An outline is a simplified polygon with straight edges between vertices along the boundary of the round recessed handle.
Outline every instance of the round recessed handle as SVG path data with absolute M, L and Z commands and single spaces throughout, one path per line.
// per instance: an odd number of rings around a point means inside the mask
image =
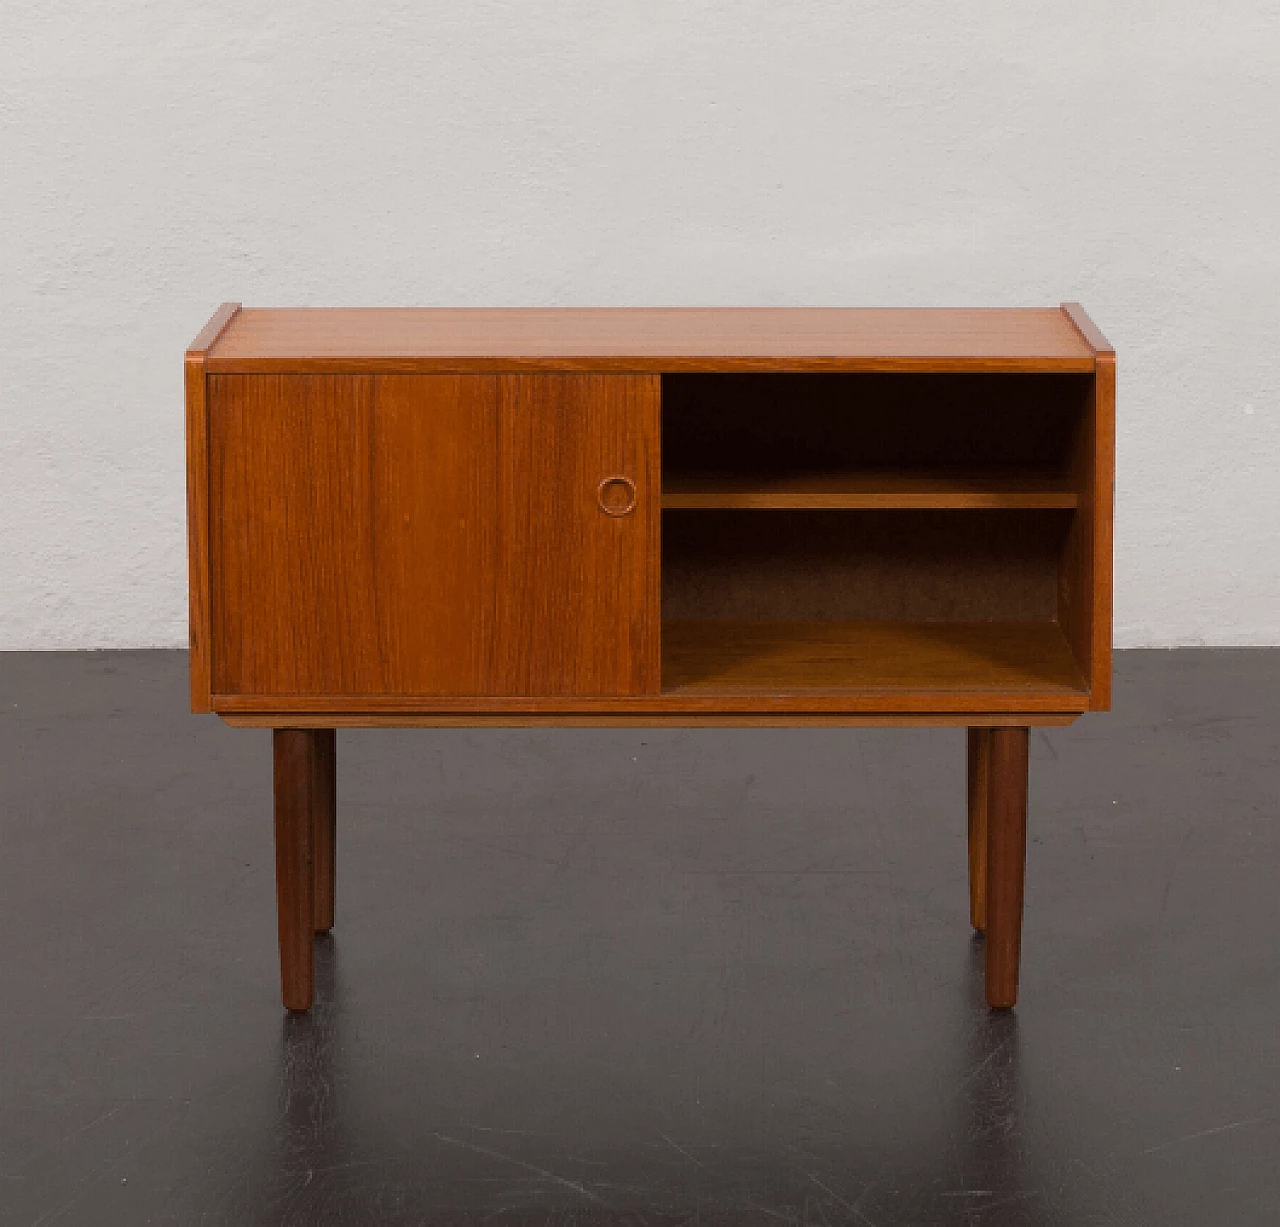
M 635 507 L 637 499 L 635 484 L 625 476 L 612 476 L 601 481 L 597 489 L 598 506 L 605 514 L 615 517 L 627 516 Z

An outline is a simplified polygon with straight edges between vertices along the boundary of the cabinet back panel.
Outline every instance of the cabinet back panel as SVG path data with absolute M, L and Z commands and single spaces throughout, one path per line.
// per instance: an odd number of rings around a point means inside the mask
M 662 615 L 664 620 L 833 621 L 1053 621 L 1056 615 L 1058 564 L 1072 513 L 1059 511 L 896 511 L 667 510 L 663 516 L 663 570 Z
M 663 376 L 663 466 L 665 475 L 724 472 L 736 475 L 798 475 L 809 471 L 874 470 L 910 471 L 938 469 L 1022 474 L 1043 471 L 1067 475 L 1073 434 L 1090 394 L 1091 376 L 1052 374 L 680 374 Z

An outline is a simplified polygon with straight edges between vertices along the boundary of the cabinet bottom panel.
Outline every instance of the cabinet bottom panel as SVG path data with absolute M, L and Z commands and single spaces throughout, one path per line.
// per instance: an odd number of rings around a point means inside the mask
M 669 698 L 752 693 L 843 692 L 853 694 L 897 694 L 946 693 L 981 706 L 982 692 L 1010 691 L 1047 698 L 1056 695 L 1058 706 L 1068 707 L 1086 697 L 1086 687 L 1063 632 L 1055 622 L 749 621 L 686 620 L 663 623 L 663 693 Z

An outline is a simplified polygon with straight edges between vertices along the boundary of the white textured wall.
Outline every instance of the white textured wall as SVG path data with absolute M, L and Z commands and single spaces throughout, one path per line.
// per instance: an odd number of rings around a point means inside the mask
M 1280 643 L 1280 4 L 1197 0 L 1087 0 L 974 5 L 844 0 L 337 3 L 0 0 L 0 449 L 0 648 L 178 645 L 186 641 L 181 352 L 216 304 L 696 305 L 1019 305 L 1081 299 L 1120 351 L 1116 638 L 1122 645 Z

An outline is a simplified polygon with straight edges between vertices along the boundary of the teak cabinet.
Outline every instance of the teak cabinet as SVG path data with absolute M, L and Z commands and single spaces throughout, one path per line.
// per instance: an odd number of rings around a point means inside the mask
M 1078 305 L 1026 310 L 244 310 L 230 303 L 217 312 L 186 354 L 192 710 L 274 730 L 278 903 L 284 1004 L 295 1011 L 311 1005 L 313 934 L 333 925 L 336 728 L 353 726 L 942 724 L 968 728 L 970 920 L 986 937 L 988 1002 L 1006 1008 L 1016 1000 L 1025 839 L 1028 730 L 1110 707 L 1115 353 Z

